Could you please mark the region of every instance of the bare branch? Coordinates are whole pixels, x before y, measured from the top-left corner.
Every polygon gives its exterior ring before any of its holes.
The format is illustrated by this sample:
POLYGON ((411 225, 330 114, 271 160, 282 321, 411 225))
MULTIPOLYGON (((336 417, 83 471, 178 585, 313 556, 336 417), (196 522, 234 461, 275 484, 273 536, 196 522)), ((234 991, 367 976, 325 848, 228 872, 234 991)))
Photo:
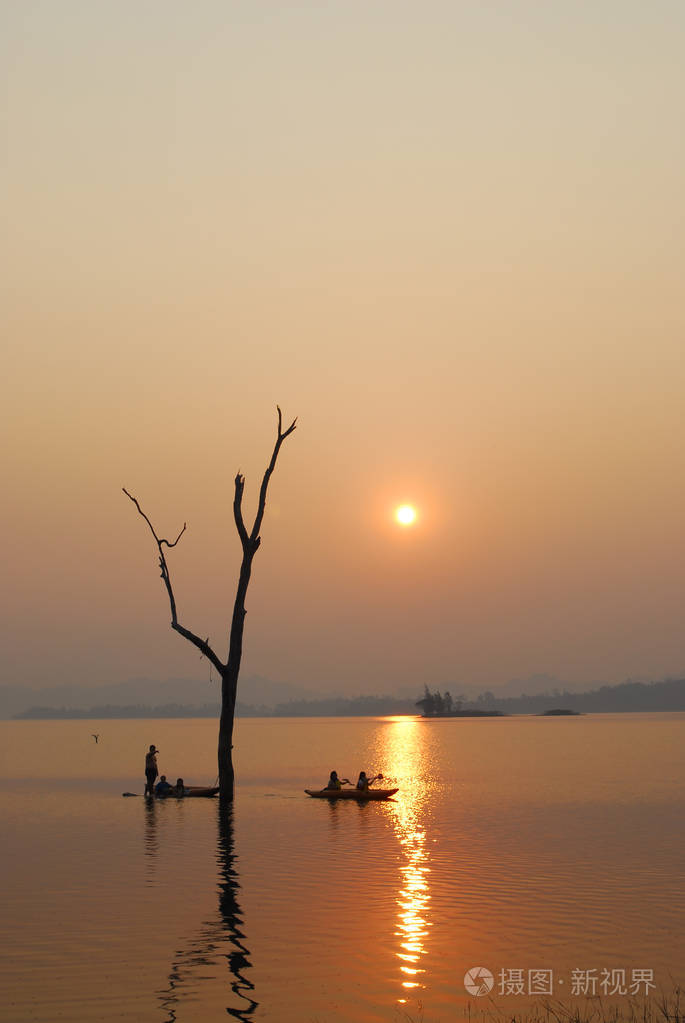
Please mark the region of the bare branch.
POLYGON ((278 418, 278 435, 281 440, 285 439, 296 428, 297 420, 297 416, 293 421, 288 429, 283 434, 282 429, 282 414, 279 406, 277 406, 278 418))
POLYGON ((172 586, 168 567, 162 545, 172 548, 178 543, 186 528, 186 522, 175 541, 171 542, 158 536, 149 518, 143 511, 137 499, 128 492, 125 487, 121 489, 135 505, 140 515, 145 519, 158 546, 161 576, 166 588, 169 600, 172 619, 171 628, 178 632, 197 647, 220 672, 223 670, 224 666, 212 649, 207 641, 201 639, 178 623, 176 602, 172 586))
POLYGON ((170 580, 170 576, 162 545, 166 543, 168 547, 175 546, 183 532, 182 530, 174 544, 170 544, 169 542, 158 536, 149 518, 143 511, 137 499, 130 494, 124 487, 123 491, 135 505, 140 515, 144 518, 148 525, 157 544, 159 555, 159 562, 162 578, 166 587, 169 599, 172 618, 172 628, 177 624, 177 612, 175 598, 170 580))
POLYGON ((172 622, 172 628, 198 648, 201 652, 214 666, 221 675, 225 667, 219 659, 209 644, 208 640, 203 640, 187 629, 176 622, 172 622))
POLYGON ((296 428, 297 418, 293 420, 288 429, 284 433, 282 430, 282 415, 280 407, 277 405, 278 419, 278 430, 277 437, 270 462, 265 472, 260 490, 258 508, 253 527, 250 536, 250 540, 254 542, 258 540, 265 509, 267 492, 270 478, 275 468, 278 456, 282 443, 296 428))
POLYGON ((175 541, 172 543, 164 539, 161 540, 161 543, 165 543, 170 548, 174 547, 179 541, 186 529, 186 525, 185 521, 183 526, 175 541))
POLYGON ((245 479, 239 472, 235 478, 235 490, 233 508, 234 514, 234 518, 240 539, 245 550, 248 543, 248 535, 244 523, 242 512, 242 499, 244 488, 245 479))
POLYGON ((179 541, 186 529, 187 525, 185 522, 175 541, 171 542, 163 538, 158 537, 154 528, 150 520, 144 512, 143 512, 137 499, 130 494, 126 488, 122 488, 123 491, 136 506, 138 511, 147 523, 158 545, 165 544, 168 548, 173 548, 179 541))

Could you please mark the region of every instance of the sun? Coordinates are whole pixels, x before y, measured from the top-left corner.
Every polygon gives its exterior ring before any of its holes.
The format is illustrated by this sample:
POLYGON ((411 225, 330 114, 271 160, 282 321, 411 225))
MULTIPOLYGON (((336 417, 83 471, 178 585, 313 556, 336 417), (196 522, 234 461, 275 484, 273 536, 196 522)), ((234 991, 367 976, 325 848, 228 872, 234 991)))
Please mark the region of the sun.
POLYGON ((395 517, 398 523, 403 526, 409 526, 413 524, 417 518, 417 514, 416 510, 413 506, 405 504, 397 508, 395 512, 395 517))

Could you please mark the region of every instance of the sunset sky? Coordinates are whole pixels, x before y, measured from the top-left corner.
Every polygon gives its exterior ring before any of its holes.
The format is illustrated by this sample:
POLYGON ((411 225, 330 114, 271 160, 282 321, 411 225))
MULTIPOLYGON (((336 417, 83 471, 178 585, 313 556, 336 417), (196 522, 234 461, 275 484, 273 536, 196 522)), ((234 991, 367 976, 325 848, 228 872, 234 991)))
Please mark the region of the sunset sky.
POLYGON ((245 509, 252 510, 275 436, 277 403, 299 427, 284 445, 273 484, 247 604, 244 671, 349 696, 433 685, 496 687, 540 671, 578 685, 685 674, 685 509, 684 344, 685 8, 674 0, 457 2, 385 0, 309 2, 29 1, 3 5, 0 28, 3 87, 3 561, 0 684, 106 683, 134 678, 206 677, 208 665, 172 630, 152 538, 120 487, 133 492, 164 536, 189 528, 169 560, 183 624, 206 637, 224 657, 240 552, 231 512, 234 474, 246 475, 245 509), (416 522, 403 527, 394 516, 403 503, 416 507, 416 522))

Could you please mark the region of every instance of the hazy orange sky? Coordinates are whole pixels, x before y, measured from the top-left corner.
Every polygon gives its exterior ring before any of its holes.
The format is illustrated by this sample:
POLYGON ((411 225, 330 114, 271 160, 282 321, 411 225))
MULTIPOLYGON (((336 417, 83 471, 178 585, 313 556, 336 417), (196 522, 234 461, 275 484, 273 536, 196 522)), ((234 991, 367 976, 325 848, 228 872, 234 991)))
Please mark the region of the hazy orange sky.
POLYGON ((685 178, 685 8, 678 2, 329 2, 25 2, 3 7, 0 42, 3 77, 3 550, 1 683, 101 683, 137 677, 206 677, 207 664, 172 630, 151 537, 120 488, 131 489, 164 535, 189 527, 170 562, 183 624, 211 640, 223 657, 240 550, 230 514, 234 474, 246 474, 246 507, 252 508, 274 437, 276 401, 300 425, 281 452, 248 599, 244 671, 337 693, 390 692, 409 685, 496 686, 541 671, 578 684, 685 672, 683 185, 685 178), (402 530, 391 511, 405 501, 418 507, 417 524, 402 530))

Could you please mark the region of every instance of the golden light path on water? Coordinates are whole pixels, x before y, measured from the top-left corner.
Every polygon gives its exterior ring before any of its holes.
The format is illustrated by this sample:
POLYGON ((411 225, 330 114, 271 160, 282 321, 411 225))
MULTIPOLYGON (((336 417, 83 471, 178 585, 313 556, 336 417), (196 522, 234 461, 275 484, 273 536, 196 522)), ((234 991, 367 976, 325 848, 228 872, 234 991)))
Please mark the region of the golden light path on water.
MULTIPOLYGON (((385 763, 392 766, 393 784, 398 784, 400 789, 393 802, 386 804, 403 853, 403 861, 400 866, 400 886, 396 900, 398 908, 395 936, 398 940, 396 956, 400 962, 401 986, 406 996, 413 989, 425 987, 426 971, 423 960, 427 953, 430 934, 430 870, 425 823, 427 767, 423 748, 424 731, 420 721, 404 718, 391 720, 383 731, 382 746, 379 752, 385 763)), ((408 1000, 405 996, 398 999, 402 1005, 408 1000)))

